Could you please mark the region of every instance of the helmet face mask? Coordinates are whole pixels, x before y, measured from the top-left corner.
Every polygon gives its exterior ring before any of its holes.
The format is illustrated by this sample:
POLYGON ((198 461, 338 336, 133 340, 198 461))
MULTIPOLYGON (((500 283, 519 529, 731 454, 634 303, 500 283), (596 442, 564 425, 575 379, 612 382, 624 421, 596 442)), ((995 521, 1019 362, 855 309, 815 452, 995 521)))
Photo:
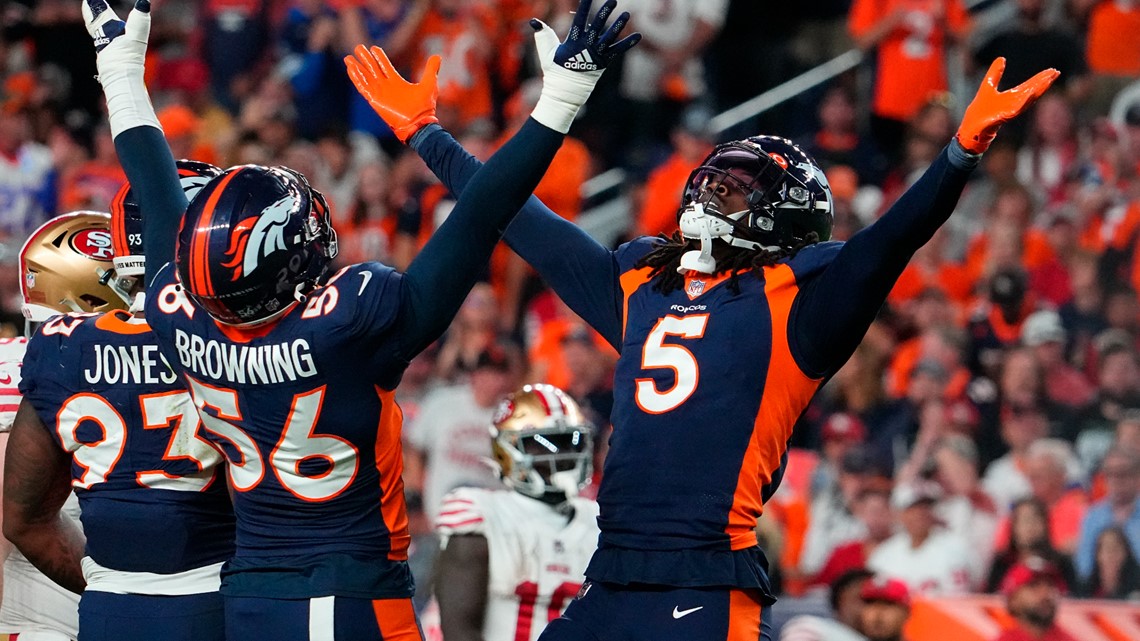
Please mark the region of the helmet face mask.
POLYGON ((576 403, 559 389, 549 385, 528 385, 510 395, 502 402, 491 427, 493 464, 508 487, 526 496, 552 503, 560 503, 575 495, 589 482, 593 455, 592 426, 586 421, 576 403))
POLYGON ((289 310, 317 285, 337 252, 336 234, 331 225, 329 209, 323 195, 310 187, 304 176, 288 168, 247 165, 230 169, 210 181, 190 203, 179 236, 177 259, 178 275, 189 297, 220 323, 238 326, 250 326, 272 321, 289 310))
POLYGON ((681 271, 692 269, 708 273, 715 272, 715 261, 711 257, 711 241, 717 237, 733 246, 753 250, 789 250, 808 241, 812 233, 820 241, 830 239, 832 223, 832 198, 826 178, 816 163, 794 143, 781 137, 761 136, 719 145, 691 174, 687 182, 678 216, 683 237, 702 240, 702 250, 690 252, 682 260, 681 271), (715 193, 726 189, 743 194, 746 210, 720 212, 715 193))
POLYGON ((62 215, 50 220, 31 234, 22 247, 19 258, 21 276, 22 312, 28 324, 45 322, 50 317, 63 313, 101 313, 126 307, 102 281, 101 275, 112 267, 112 245, 110 229, 110 217, 107 213, 82 211, 62 215))

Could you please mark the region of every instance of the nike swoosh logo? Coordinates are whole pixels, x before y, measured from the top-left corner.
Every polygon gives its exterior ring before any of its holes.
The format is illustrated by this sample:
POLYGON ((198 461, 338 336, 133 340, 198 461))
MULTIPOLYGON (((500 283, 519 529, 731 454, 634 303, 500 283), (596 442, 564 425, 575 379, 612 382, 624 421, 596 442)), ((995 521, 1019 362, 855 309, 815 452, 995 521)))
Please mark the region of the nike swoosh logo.
POLYGON ((705 606, 698 606, 690 609, 684 610, 678 610, 679 606, 675 606, 672 615, 674 619, 680 619, 686 616, 703 608, 705 606))
POLYGON ((5 374, 0 377, 0 385, 7 385, 12 382, 12 378, 9 374, 5 374))

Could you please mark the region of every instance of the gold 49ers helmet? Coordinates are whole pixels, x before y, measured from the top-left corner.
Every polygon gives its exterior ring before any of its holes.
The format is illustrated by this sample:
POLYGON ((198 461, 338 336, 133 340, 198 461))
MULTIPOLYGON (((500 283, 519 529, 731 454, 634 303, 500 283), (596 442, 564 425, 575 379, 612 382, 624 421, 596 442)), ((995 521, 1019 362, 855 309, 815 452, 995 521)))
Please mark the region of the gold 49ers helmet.
POLYGON ((576 402, 557 387, 544 384, 526 385, 506 397, 496 411, 491 429, 493 461, 504 483, 526 496, 551 502, 560 502, 574 495, 589 482, 592 465, 592 425, 586 420, 576 402))
POLYGON ((32 233, 22 247, 19 258, 21 274, 22 313, 29 322, 42 322, 55 315, 70 312, 103 312, 125 308, 123 301, 110 289, 100 282, 102 272, 113 268, 109 214, 89 211, 81 211, 61 215, 48 221, 32 233))

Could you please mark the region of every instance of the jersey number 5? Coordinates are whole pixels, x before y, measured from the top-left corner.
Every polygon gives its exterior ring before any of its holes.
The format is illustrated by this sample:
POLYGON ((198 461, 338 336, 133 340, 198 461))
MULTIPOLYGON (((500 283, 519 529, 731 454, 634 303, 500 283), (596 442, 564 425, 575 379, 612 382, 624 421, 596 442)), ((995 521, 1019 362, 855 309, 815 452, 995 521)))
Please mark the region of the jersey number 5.
POLYGON ((674 376, 674 386, 662 391, 658 389, 655 381, 651 378, 640 378, 635 380, 636 390, 635 398, 638 406, 646 413, 659 414, 674 410, 686 401, 696 389, 699 379, 698 361, 684 346, 664 343, 667 336, 677 336, 683 339, 697 339, 704 335, 709 315, 701 314, 682 317, 668 315, 660 319, 646 339, 642 353, 642 369, 672 369, 674 376))

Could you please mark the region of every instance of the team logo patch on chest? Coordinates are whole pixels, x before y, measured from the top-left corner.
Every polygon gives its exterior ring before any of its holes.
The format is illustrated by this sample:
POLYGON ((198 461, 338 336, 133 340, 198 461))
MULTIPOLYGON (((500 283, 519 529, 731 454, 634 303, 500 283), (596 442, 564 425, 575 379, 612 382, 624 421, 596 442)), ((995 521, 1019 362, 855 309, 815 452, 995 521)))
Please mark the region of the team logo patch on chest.
POLYGON ((692 299, 698 297, 704 293, 706 284, 705 281, 694 279, 689 282, 686 289, 687 295, 692 299))

